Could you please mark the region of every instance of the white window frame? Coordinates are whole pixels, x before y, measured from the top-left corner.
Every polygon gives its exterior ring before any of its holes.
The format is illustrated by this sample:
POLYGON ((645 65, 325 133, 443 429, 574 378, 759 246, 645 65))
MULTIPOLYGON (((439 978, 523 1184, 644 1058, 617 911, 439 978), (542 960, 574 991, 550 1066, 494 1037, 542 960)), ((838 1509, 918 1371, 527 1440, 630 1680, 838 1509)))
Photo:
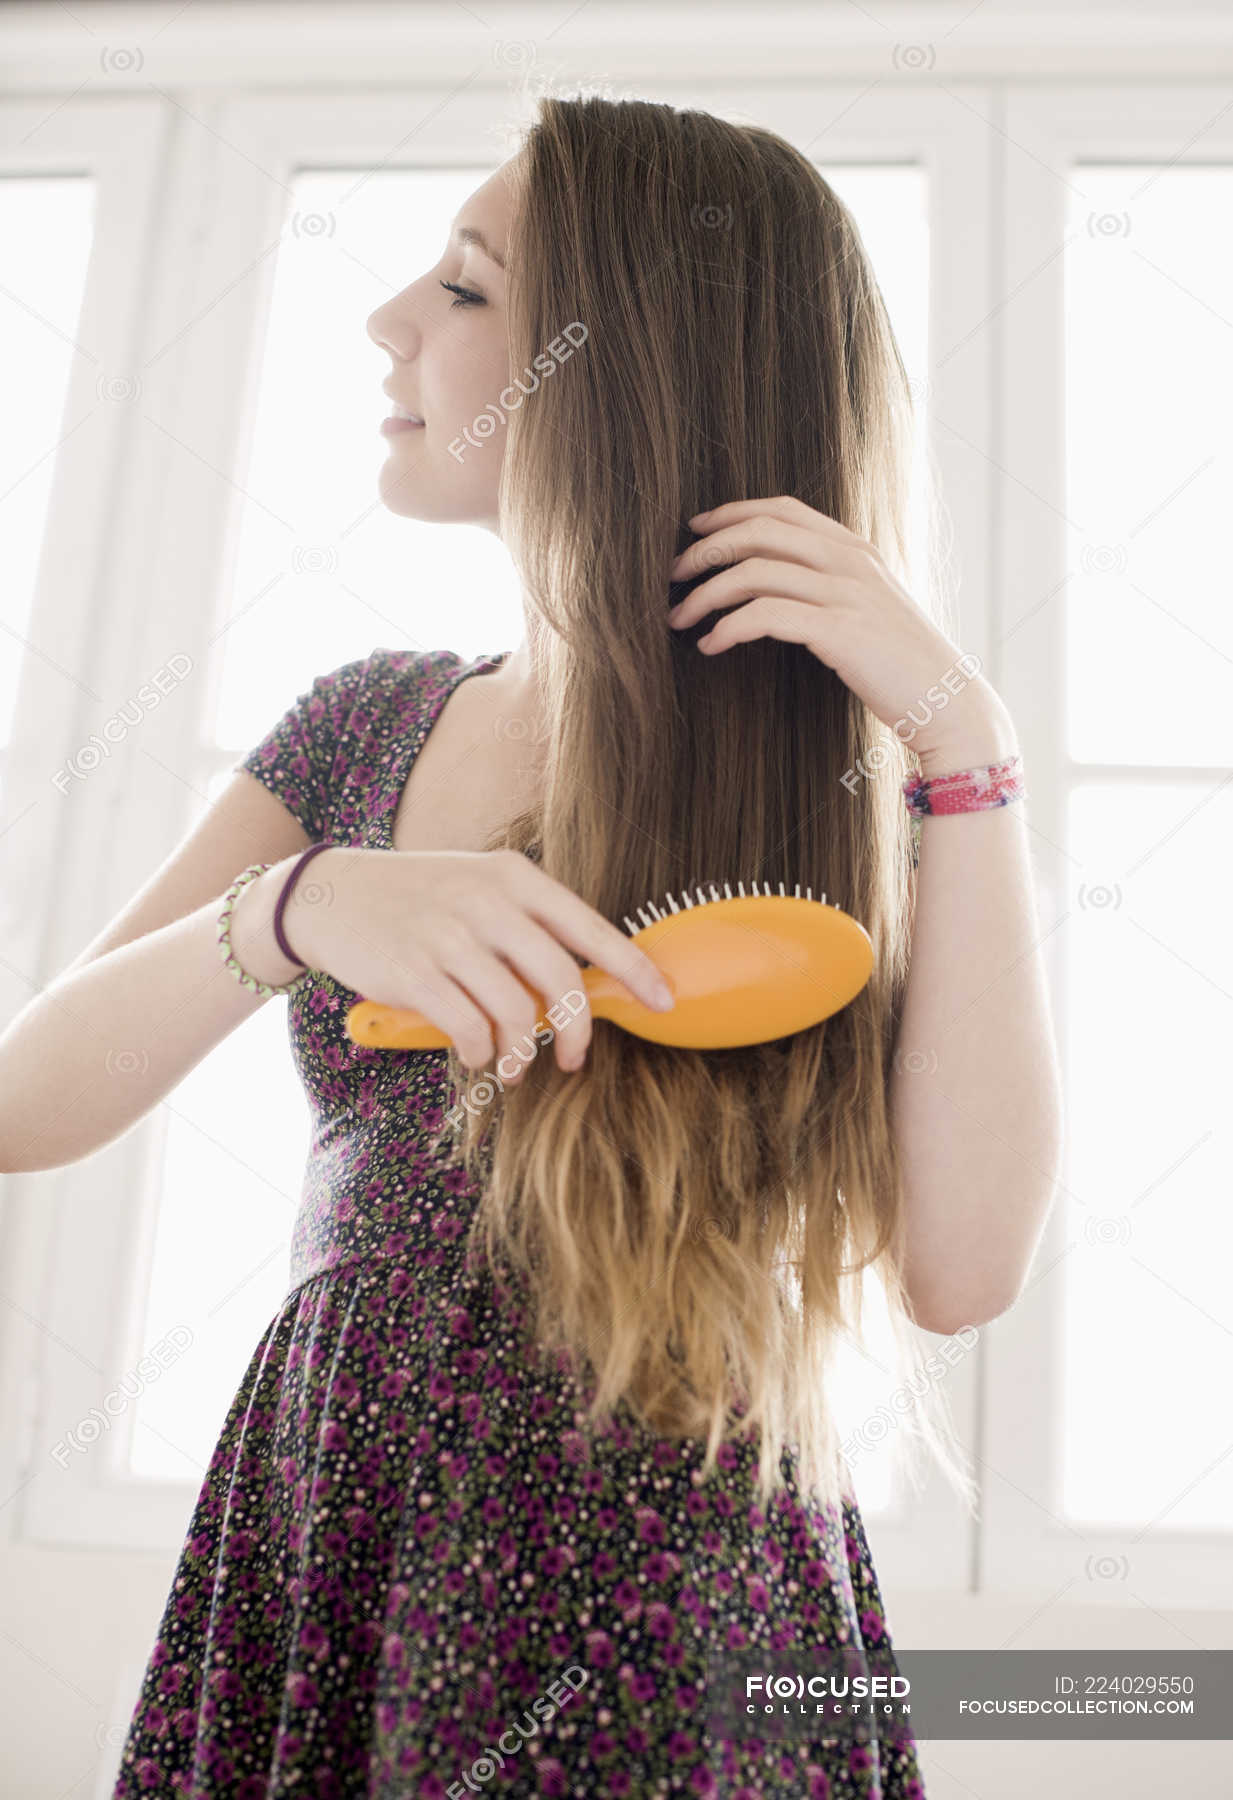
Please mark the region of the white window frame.
MULTIPOLYGON (((1092 90, 954 78, 932 87, 888 74, 881 54, 876 79, 695 86, 639 75, 629 91, 769 123, 825 165, 915 159, 930 180, 930 413, 933 453, 960 553, 962 644, 979 656, 1019 722, 1032 775, 1032 819, 1045 843, 1060 844, 1068 773, 1061 764, 1062 720, 1045 709, 1061 650, 1055 634, 1034 667, 998 656, 1015 619, 1063 579, 1061 541, 1048 540, 1001 471, 1011 465, 1060 511, 1061 392, 1015 351, 1022 342, 1060 371, 1059 261, 1008 302, 1012 279, 1056 248, 1058 193, 1022 146, 1052 163, 1068 154, 1175 155, 1187 136, 1184 121, 1210 118, 1226 98, 1213 87, 1116 82, 1092 90)), ((142 409, 160 422, 193 419, 192 445, 220 471, 243 468, 287 175, 298 166, 475 166, 478 177, 501 156, 492 123, 512 110, 498 71, 460 88, 458 75, 382 88, 375 49, 369 79, 343 91, 243 94, 180 85, 172 97, 69 101, 25 144, 25 131, 49 111, 45 100, 5 104, 1 142, 7 168, 91 166, 100 175, 98 230, 126 251, 92 263, 85 307, 106 364, 142 370, 142 409)), ((2 1417, 34 1428, 0 1433, 10 1505, 0 1511, 0 1529, 19 1542, 176 1549, 181 1541, 196 1487, 125 1479, 98 1453, 49 1474, 49 1444, 97 1405, 142 1350, 130 1342, 148 1254, 159 1111, 115 1145, 65 1170, 7 1180, 14 1222, 13 1291, 32 1296, 25 1328, 8 1319, 2 1417), (33 1395, 14 1380, 16 1356, 38 1370, 33 1395)), ((116 414, 107 453, 60 453, 32 629, 117 705, 177 650, 208 671, 234 552, 234 508, 226 474, 206 500, 188 457, 167 457, 159 428, 116 414), (110 501, 111 535, 103 544, 103 504, 110 501)), ((1047 1274, 1061 1221, 1053 1222, 1027 1296, 956 1367, 947 1385, 955 1420, 986 1476, 981 1520, 967 1517, 940 1476, 869 1525, 879 1569, 888 1586, 1051 1593, 1074 1574, 1074 1531, 1057 1541, 1032 1518, 1052 1480, 1050 1422, 1056 1416, 1055 1319, 1047 1274)), ((36 866, 56 870, 42 917, 18 906, 15 964, 51 978, 131 895, 135 870, 153 869, 182 833, 192 800, 168 772, 195 766, 211 695, 198 695, 198 711, 162 706, 142 725, 141 751, 93 777, 68 826, 67 809, 35 808, 36 866)), ((84 696, 66 708, 61 685, 29 660, 14 726, 31 799, 98 716, 84 696)), ((1170 1605, 1230 1604, 1211 1567, 1212 1540, 1162 1533, 1156 1545, 1170 1605)), ((77 369, 67 417, 78 417, 95 373, 77 369)), ((1205 138, 1205 155, 1233 151, 1224 123, 1205 138)), ((1056 1013, 1062 1014, 1055 936, 1049 964, 1056 1013)))
MULTIPOLYGON (((0 111, 0 171, 5 175, 83 176, 94 183, 94 247, 88 267, 49 499, 29 629, 5 770, 6 857, 2 891, 11 1013, 47 984, 123 902, 107 853, 124 800, 123 770, 110 761, 63 793, 51 778, 88 742, 101 714, 91 695, 127 695, 125 612, 108 598, 131 582, 130 607, 144 604, 145 590, 130 567, 141 538, 121 523, 139 486, 157 493, 151 444, 138 442, 136 405, 99 384, 130 378, 140 360, 149 300, 149 251, 157 228, 168 272, 175 272, 192 230, 191 211, 159 223, 160 173, 174 121, 164 100, 127 94, 72 99, 7 97, 0 111), (30 870, 44 872, 44 892, 30 893, 30 870), (104 892, 99 871, 110 871, 112 884, 104 892)), ((112 1345, 128 1313, 116 1301, 120 1271, 134 1267, 141 1216, 129 1198, 149 1186, 141 1177, 155 1123, 87 1162, 41 1175, 3 1178, 6 1266, 12 1297, 0 1323, 0 1479, 11 1502, 0 1511, 4 1536, 13 1542, 90 1542, 85 1532, 65 1534, 37 1501, 52 1498, 56 1466, 38 1432, 50 1415, 60 1421, 50 1441, 88 1416, 91 1404, 108 1390, 112 1345)), ((162 1532, 184 1516, 178 1494, 162 1515, 162 1532)), ((106 1510, 99 1515, 100 1542, 111 1541, 106 1510)), ((153 862, 153 833, 142 851, 153 862)))
MULTIPOLYGON (((998 657, 999 686, 1019 726, 1032 785, 1031 820, 1053 868, 1064 862, 1066 894, 1081 877, 1067 848, 1067 807, 1075 786, 1094 777, 1107 781, 1188 781, 1199 795, 1233 776, 1232 768, 1077 761, 1066 754, 1063 715, 1066 557, 1063 383, 1040 379, 1040 368, 1061 370, 1064 348, 1063 242, 1069 193, 1057 174, 1076 162, 1124 161, 1152 165, 1233 163, 1233 123, 1226 84, 1121 82, 1010 90, 1005 102, 1005 196, 998 293, 1009 297, 995 325, 1001 344, 1000 439, 993 454, 1014 476, 999 487, 1003 523, 998 534, 999 649, 1014 633, 1014 653, 998 657), (1041 531, 1042 515, 1057 520, 1057 531, 1041 531), (1016 345, 1031 345, 1032 355, 1016 354, 1016 345), (1031 630, 1016 629, 1030 614, 1031 630)), ((1068 1247, 1066 1210, 1059 1198, 1038 1250, 1026 1294, 989 1331, 982 1455, 987 1465, 980 1583, 999 1592, 1104 1604, 1160 1607, 1233 1608, 1233 1533, 1182 1528, 1092 1525, 1060 1517, 1062 1272, 1068 1247), (1111 1559, 1129 1574, 1126 1580, 1091 1578, 1089 1560, 1111 1559)), ((1066 932, 1064 922, 1045 942, 1065 1073, 1066 932)))

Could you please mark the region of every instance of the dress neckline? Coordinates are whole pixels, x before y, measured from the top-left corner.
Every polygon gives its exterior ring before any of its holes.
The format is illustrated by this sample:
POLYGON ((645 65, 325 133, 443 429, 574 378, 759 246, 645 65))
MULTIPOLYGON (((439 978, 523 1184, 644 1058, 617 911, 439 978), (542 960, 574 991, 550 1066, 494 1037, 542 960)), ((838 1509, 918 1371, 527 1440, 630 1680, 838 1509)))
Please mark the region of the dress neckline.
POLYGON ((468 662, 462 660, 446 681, 434 702, 423 710, 415 726, 408 734, 393 756, 389 780, 392 790, 392 804, 380 814, 379 831, 382 847, 395 851, 394 830, 404 791, 414 762, 453 692, 469 677, 490 671, 502 665, 512 653, 508 650, 494 655, 481 655, 468 662))

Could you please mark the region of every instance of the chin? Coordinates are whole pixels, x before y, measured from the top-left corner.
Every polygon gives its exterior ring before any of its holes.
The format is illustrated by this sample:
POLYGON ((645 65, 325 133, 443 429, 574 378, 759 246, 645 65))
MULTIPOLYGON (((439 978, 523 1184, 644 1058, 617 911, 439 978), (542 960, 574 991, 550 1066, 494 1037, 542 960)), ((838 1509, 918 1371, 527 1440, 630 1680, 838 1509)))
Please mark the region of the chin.
POLYGON ((383 505, 393 514, 426 522, 470 523, 495 528, 497 512, 496 494, 486 484, 478 490, 457 480, 434 480, 431 473, 419 468, 401 465, 396 451, 382 464, 378 474, 378 492, 383 505))

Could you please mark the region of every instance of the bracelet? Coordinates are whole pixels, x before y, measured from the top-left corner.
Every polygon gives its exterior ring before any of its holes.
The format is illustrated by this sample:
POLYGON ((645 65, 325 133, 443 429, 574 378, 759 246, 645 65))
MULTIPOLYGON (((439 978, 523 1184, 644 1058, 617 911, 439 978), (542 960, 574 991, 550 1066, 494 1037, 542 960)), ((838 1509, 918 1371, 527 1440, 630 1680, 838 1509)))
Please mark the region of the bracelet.
POLYGON ((917 817, 964 813, 995 808, 1025 797, 1022 756, 1019 751, 999 762, 928 778, 915 774, 902 784, 908 810, 917 817))
POLYGON ((333 847, 327 840, 310 845, 299 857, 286 878, 280 892, 273 916, 274 935, 279 948, 287 959, 294 963, 303 963, 288 944, 283 928, 283 918, 291 893, 302 870, 313 857, 324 850, 333 847))
POLYGON ((255 863, 243 871, 227 890, 218 922, 218 940, 224 964, 247 989, 264 997, 294 994, 309 981, 313 972, 308 969, 301 975, 280 987, 259 981, 242 968, 231 949, 230 940, 230 921, 235 900, 242 889, 274 865, 270 863, 255 863))

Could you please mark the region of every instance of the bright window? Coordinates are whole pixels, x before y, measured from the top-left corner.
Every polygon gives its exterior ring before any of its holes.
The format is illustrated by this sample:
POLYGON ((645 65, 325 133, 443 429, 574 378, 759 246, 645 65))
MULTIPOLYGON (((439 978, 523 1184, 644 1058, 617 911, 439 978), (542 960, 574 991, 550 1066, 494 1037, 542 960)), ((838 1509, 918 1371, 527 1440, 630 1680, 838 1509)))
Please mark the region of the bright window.
MULTIPOLYGON (((389 409, 381 388, 389 363, 363 329, 373 308, 439 258, 458 207, 490 171, 465 169, 303 171, 296 177, 275 271, 247 468, 237 474, 237 545, 230 591, 220 610, 218 706, 213 741, 201 748, 203 777, 216 790, 232 763, 262 736, 312 678, 375 647, 454 648, 466 656, 511 647, 521 636, 517 581, 504 549, 481 527, 444 528, 392 516, 378 499, 375 477, 387 450, 376 426, 389 409), (295 522, 313 521, 311 542, 295 522)), ((191 1349, 148 1387, 133 1409, 130 1467, 139 1476, 187 1479, 207 1463, 230 1398, 287 1285, 286 1251, 307 1147, 307 1110, 286 1049, 284 1005, 271 1004, 202 1063, 161 1109, 162 1151, 153 1161, 153 1250, 141 1345, 179 1326, 193 1332, 191 1349), (260 1114, 236 1101, 260 1090, 260 1114)), ((822 169, 855 214, 879 276, 909 372, 924 386, 928 284, 925 176, 912 165, 822 169)), ((888 1415, 883 1309, 871 1295, 869 1354, 845 1350, 842 1404, 846 1434, 867 1445, 854 1472, 862 1501, 871 1511, 889 1502, 895 1435, 881 1443, 878 1420, 888 1415)))
POLYGON ((23 647, 26 641, 58 446, 68 428, 63 412, 75 355, 81 352, 76 335, 93 235, 94 186, 87 176, 8 176, 0 180, 0 378, 5 399, 0 415, 0 553, 5 573, 0 610, 6 641, 0 660, 0 750, 8 745, 23 647))
POLYGON ((1226 1271, 1233 1248, 1226 1144, 1216 1126, 1227 1105, 1229 1004, 1233 975, 1227 927, 1233 792, 1217 778, 1164 780, 1168 767, 1233 764, 1228 702, 1233 661, 1219 495, 1233 440, 1228 408, 1211 402, 1233 384, 1233 263, 1225 234, 1210 227, 1233 203, 1233 169, 1082 164, 1074 171, 1065 266, 1067 487, 1066 730, 1071 757, 1121 777, 1079 780, 1069 796, 1068 829, 1075 906, 1066 928, 1069 1117, 1062 1484, 1067 1515, 1126 1525, 1233 1527, 1233 1462, 1227 1456, 1226 1422, 1200 1373, 1229 1362, 1226 1271), (1150 781, 1135 775, 1143 764, 1161 769, 1150 781))

